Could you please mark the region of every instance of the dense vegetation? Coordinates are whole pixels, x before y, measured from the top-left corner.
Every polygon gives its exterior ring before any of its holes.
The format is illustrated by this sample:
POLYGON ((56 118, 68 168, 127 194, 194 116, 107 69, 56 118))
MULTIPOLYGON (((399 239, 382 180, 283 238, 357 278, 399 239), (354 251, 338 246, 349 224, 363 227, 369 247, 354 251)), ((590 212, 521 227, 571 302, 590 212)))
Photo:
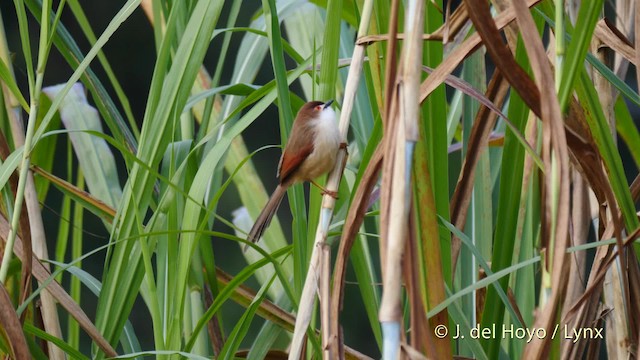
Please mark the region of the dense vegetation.
POLYGON ((415 0, 263 0, 260 9, 248 16, 242 0, 125 0, 100 34, 94 34, 96 20, 85 13, 88 1, 15 0, 3 17, 15 19, 15 33, 0 32, 0 80, 3 84, 0 117, 1 250, 0 281, 0 352, 14 358, 234 358, 378 358, 559 358, 634 358, 640 336, 639 197, 640 133, 632 115, 640 104, 639 46, 638 7, 634 1, 506 0, 452 2, 415 0), (260 165, 254 161, 274 146, 261 136, 246 144, 251 126, 278 128, 284 145, 297 110, 307 101, 336 99, 340 130, 350 142, 323 186, 339 191, 338 200, 306 185, 295 185, 262 240, 243 253, 246 235, 268 197, 276 163, 260 165), (140 67, 132 57, 129 65, 153 77, 146 94, 128 94, 103 48, 120 33, 136 11, 143 13, 154 42, 154 63, 140 67), (49 70, 63 59, 72 76, 53 87, 49 70), (268 68, 268 81, 256 80, 262 67, 268 68), (131 109, 144 105, 143 116, 131 109), (43 225, 53 217, 57 226, 43 225))

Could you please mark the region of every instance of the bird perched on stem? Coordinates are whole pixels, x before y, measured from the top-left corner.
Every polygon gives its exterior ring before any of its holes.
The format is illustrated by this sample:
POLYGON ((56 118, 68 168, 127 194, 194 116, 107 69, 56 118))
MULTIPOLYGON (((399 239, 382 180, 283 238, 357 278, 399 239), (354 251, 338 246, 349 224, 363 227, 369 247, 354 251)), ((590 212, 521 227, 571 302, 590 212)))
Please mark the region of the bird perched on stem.
POLYGON ((306 102, 299 111, 294 122, 290 135, 279 162, 277 176, 279 180, 279 184, 276 188, 258 217, 247 238, 248 241, 257 242, 263 234, 277 210, 288 188, 292 185, 299 182, 308 181, 320 188, 324 194, 328 194, 336 198, 338 193, 326 189, 316 183, 314 179, 328 172, 334 167, 339 149, 346 147, 339 130, 335 113, 331 106, 333 99, 325 103, 317 101, 306 102))

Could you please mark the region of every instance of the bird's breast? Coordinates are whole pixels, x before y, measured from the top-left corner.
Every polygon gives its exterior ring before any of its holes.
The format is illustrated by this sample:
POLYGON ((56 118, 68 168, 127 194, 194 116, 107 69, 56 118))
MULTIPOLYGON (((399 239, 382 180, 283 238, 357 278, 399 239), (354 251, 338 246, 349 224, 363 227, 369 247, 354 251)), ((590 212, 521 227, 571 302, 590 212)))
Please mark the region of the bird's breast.
POLYGON ((304 168, 301 172, 309 177, 303 180, 312 180, 328 172, 334 167, 338 152, 342 139, 335 117, 335 113, 331 113, 316 119, 315 129, 315 136, 314 149, 302 165, 304 168))

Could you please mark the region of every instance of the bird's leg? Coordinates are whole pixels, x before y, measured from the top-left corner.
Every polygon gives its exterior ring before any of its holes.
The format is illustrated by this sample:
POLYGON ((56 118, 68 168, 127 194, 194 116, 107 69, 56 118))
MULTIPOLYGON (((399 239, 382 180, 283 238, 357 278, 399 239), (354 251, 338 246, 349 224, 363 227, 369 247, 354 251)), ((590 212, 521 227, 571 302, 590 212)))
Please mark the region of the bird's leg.
POLYGON ((315 181, 311 180, 310 182, 321 190, 322 195, 324 195, 326 194, 332 197, 337 200, 338 198, 338 192, 336 191, 331 191, 316 183, 315 181))
MULTIPOLYGON (((338 192, 336 191, 331 191, 313 181, 314 180, 310 180, 310 183, 314 185, 320 189, 322 194, 323 195, 327 194, 337 200, 338 198, 338 192)), ((341 142, 339 146, 339 149, 344 149, 346 152, 348 144, 345 142, 341 142)), ((346 156, 345 158, 345 163, 346 161, 346 156)))

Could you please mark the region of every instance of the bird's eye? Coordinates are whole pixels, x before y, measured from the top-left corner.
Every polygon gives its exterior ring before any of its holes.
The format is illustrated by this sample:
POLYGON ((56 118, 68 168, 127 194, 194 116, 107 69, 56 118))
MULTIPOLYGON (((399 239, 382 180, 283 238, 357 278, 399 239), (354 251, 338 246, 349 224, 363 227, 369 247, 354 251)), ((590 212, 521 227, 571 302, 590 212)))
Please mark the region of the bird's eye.
POLYGON ((320 111, 322 110, 322 106, 319 105, 315 107, 314 110, 319 111, 320 111))

